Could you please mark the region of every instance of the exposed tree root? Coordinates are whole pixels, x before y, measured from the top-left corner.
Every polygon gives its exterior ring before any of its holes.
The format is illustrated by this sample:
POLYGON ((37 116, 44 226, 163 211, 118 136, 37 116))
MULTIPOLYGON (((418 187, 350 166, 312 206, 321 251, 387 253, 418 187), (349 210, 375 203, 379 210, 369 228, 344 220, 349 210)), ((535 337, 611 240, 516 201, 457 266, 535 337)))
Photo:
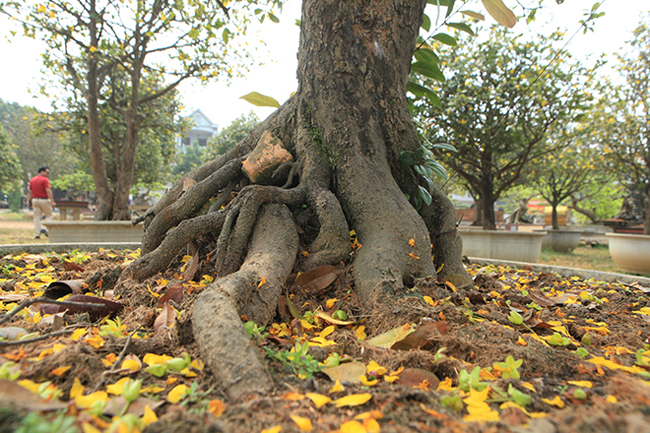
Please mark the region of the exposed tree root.
POLYGON ((195 337, 201 349, 202 358, 212 371, 223 383, 229 397, 238 400, 257 392, 264 392, 273 388, 273 382, 243 326, 240 314, 260 324, 268 324, 275 311, 282 287, 293 267, 298 247, 298 236, 289 211, 285 206, 277 204, 267 204, 260 210, 246 259, 239 271, 217 280, 197 298, 193 312, 193 326, 195 337))
MULTIPOLYGON (((227 187, 232 182, 242 178, 241 167, 242 158, 237 158, 228 162, 215 172, 190 188, 172 204, 168 206, 155 216, 147 228, 147 234, 143 240, 142 251, 145 254, 156 249, 161 242, 168 230, 187 218, 194 216, 201 207, 211 198, 227 187)), ((230 192, 224 192, 225 196, 230 192)))

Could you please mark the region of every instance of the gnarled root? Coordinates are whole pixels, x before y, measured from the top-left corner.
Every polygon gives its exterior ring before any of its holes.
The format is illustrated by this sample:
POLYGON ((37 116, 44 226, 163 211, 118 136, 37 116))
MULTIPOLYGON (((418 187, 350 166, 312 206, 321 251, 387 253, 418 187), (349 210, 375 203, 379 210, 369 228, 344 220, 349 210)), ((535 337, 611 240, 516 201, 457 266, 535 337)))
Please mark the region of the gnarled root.
MULTIPOLYGON (((155 216, 147 228, 145 236, 143 240, 142 253, 146 254, 156 249, 161 242, 168 230, 187 218, 195 215, 200 208, 212 197, 216 195, 220 190, 227 189, 227 186, 234 181, 241 178, 241 166, 242 158, 237 158, 228 162, 215 172, 190 188, 175 202, 168 206, 155 216)), ((230 194, 225 192, 222 194, 230 194)))
POLYGON ((254 229, 247 257, 239 271, 217 280, 198 296, 193 309, 193 331, 204 361, 218 378, 224 381, 224 388, 229 397, 238 400, 257 392, 265 392, 272 388, 273 382, 241 322, 240 315, 244 315, 262 325, 269 322, 276 308, 282 286, 292 269, 298 249, 298 236, 289 210, 281 204, 267 204, 261 208, 254 229))

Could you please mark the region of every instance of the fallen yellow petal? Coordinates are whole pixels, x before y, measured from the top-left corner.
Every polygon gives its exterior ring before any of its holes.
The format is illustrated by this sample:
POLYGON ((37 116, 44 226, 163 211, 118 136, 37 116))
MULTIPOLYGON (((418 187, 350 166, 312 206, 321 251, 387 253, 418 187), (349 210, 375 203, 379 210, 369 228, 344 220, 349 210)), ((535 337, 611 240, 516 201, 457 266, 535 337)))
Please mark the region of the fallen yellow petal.
POLYGON ((363 394, 355 394, 343 397, 332 402, 338 407, 351 406, 355 406, 364 404, 369 401, 372 397, 372 395, 368 393, 363 394))
POLYGON ((100 401, 107 402, 109 398, 107 393, 103 391, 98 391, 87 396, 81 395, 76 396, 74 400, 77 407, 81 409, 85 409, 93 406, 96 402, 100 401))
POLYGON ((107 386, 106 390, 109 394, 118 395, 122 395, 124 387, 124 386, 129 379, 128 377, 125 377, 112 384, 107 386))
POLYGON ((320 408, 326 404, 332 401, 331 398, 328 397, 324 395, 315 393, 306 393, 305 395, 315 404, 317 408, 320 408))
POLYGON ((342 385, 339 380, 336 380, 335 384, 330 389, 328 392, 328 393, 339 392, 346 390, 345 389, 342 385))
POLYGON ((263 429, 261 433, 279 433, 282 429, 283 428, 279 425, 277 425, 268 429, 263 429))
POLYGON ((367 433, 367 431, 363 424, 357 421, 353 420, 343 423, 340 428, 340 433, 367 433))
POLYGON ((312 430, 312 423, 310 419, 305 417, 303 417, 296 415, 291 414, 290 417, 298 427, 301 431, 305 431, 308 432, 312 430))
POLYGON ((175 386, 169 393, 168 392, 167 399, 170 403, 175 404, 179 402, 185 395, 188 388, 186 385, 182 384, 175 386))
POLYGON ((145 406, 144 414, 142 418, 142 429, 147 428, 145 427, 159 420, 155 413, 148 405, 145 406))
POLYGON ((592 388, 593 384, 589 381, 566 381, 570 384, 581 387, 592 388))
POLYGON ((56 368, 50 372, 52 374, 58 377, 62 376, 66 372, 71 369, 71 366, 64 366, 56 368))
POLYGON ((545 403, 549 405, 555 406, 559 408, 564 408, 565 404, 561 399, 559 396, 556 396, 552 399, 542 398, 541 400, 545 403))
POLYGON ((361 375, 360 377, 359 375, 359 379, 362 384, 366 386, 373 386, 377 384, 378 383, 378 379, 370 380, 367 379, 365 375, 361 375))
POLYGON ((82 336, 86 334, 86 329, 82 328, 78 328, 73 332, 69 338, 74 341, 78 341, 82 336))
POLYGON ((606 401, 609 403, 614 404, 618 402, 617 396, 609 395, 606 397, 606 401))
POLYGON ((79 395, 82 395, 85 388, 77 377, 75 377, 74 380, 73 384, 70 391, 70 398, 73 399, 79 395))
POLYGON ((451 378, 447 377, 442 381, 438 384, 437 390, 441 390, 451 392, 455 389, 453 385, 453 382, 451 378))
POLYGON ((209 403, 208 409, 212 415, 218 418, 219 417, 224 413, 226 408, 225 405, 221 400, 217 399, 212 399, 209 403))
POLYGON ((148 365, 154 365, 163 364, 168 361, 174 358, 170 357, 172 356, 164 355, 158 355, 151 353, 146 353, 142 361, 148 365))

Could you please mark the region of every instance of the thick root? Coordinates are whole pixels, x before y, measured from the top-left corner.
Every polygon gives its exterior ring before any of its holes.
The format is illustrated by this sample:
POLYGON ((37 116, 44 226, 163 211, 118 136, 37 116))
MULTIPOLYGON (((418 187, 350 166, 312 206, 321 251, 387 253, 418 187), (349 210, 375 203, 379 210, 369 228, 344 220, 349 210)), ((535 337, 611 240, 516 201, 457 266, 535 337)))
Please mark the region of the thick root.
POLYGON ((147 228, 143 239, 142 252, 146 254, 154 250, 159 246, 168 230, 187 218, 194 216, 197 212, 209 199, 217 194, 221 190, 226 189, 229 184, 241 177, 241 157, 230 161, 214 173, 190 188, 175 202, 168 206, 155 216, 147 228))
POLYGON ((225 212, 220 212, 201 216, 188 220, 182 222, 166 236, 162 244, 155 250, 141 257, 132 263, 124 270, 120 279, 130 278, 137 281, 141 281, 153 275, 166 269, 169 264, 180 250, 196 238, 207 234, 213 231, 220 231, 225 218, 225 212))
POLYGON ((202 359, 222 382, 226 393, 231 398, 240 400, 250 395, 271 390, 273 383, 255 346, 251 342, 239 317, 243 315, 261 325, 269 323, 276 309, 282 286, 290 273, 296 258, 298 246, 298 236, 289 211, 285 206, 277 204, 263 206, 255 225, 247 258, 239 271, 216 281, 197 297, 193 312, 193 326, 195 338, 201 350, 202 359))

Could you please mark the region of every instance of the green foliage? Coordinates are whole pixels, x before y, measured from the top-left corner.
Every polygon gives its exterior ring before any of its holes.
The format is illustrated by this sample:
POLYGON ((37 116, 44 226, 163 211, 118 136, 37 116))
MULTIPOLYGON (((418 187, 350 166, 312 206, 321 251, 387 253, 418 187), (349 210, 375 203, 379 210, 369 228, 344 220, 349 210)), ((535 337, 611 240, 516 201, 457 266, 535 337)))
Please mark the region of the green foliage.
POLYGON ((21 420, 20 426, 16 429, 16 433, 77 433, 78 429, 75 423, 77 417, 63 414, 58 414, 55 416, 45 416, 41 413, 31 412, 21 420))
POLYGON ((260 119, 256 116, 254 112, 250 111, 247 115, 242 115, 231 122, 228 126, 224 128, 215 136, 208 140, 207 147, 202 157, 203 161, 208 161, 224 153, 232 148, 244 138, 260 123, 260 119))
POLYGON ((478 391, 483 391, 488 384, 480 381, 480 374, 481 368, 477 366, 469 373, 465 370, 461 370, 459 374, 459 388, 464 391, 469 392, 469 389, 472 388, 478 391))
POLYGON ((522 364, 524 360, 515 360, 513 356, 509 355, 504 362, 496 363, 495 362, 494 367, 502 372, 502 377, 505 379, 510 378, 519 379, 520 375, 518 369, 522 364))
POLYGON ((527 394, 517 389, 511 384, 509 384, 508 391, 508 395, 510 395, 513 401, 520 406, 525 407, 532 402, 532 398, 527 394))
POLYGON ((199 147, 198 143, 195 143, 190 146, 186 148, 184 152, 181 152, 180 160, 181 159, 179 164, 173 167, 172 174, 176 176, 181 176, 185 175, 200 165, 202 160, 203 150, 199 147))
POLYGON ((20 173, 20 165, 14 148, 9 141, 6 132, 0 123, 0 189, 9 186, 20 173))
POLYGON ((265 346, 267 357, 274 359, 282 363, 282 365, 289 368, 301 378, 311 378, 313 374, 320 371, 321 367, 318 362, 310 355, 308 353, 309 346, 307 342, 301 343, 297 340, 294 347, 289 351, 284 350, 276 351, 273 349, 265 346))
POLYGON ((258 343, 265 339, 269 334, 268 332, 264 332, 265 327, 258 327, 253 321, 249 321, 244 323, 244 327, 249 336, 258 343))
POLYGON ((600 101, 599 110, 594 121, 602 126, 599 138, 600 146, 619 182, 629 190, 643 211, 645 222, 645 233, 650 234, 649 216, 650 218, 650 122, 650 90, 648 84, 650 80, 650 18, 646 17, 633 32, 634 37, 619 57, 617 69, 624 81, 622 85, 604 79, 600 90, 603 95, 600 101))

